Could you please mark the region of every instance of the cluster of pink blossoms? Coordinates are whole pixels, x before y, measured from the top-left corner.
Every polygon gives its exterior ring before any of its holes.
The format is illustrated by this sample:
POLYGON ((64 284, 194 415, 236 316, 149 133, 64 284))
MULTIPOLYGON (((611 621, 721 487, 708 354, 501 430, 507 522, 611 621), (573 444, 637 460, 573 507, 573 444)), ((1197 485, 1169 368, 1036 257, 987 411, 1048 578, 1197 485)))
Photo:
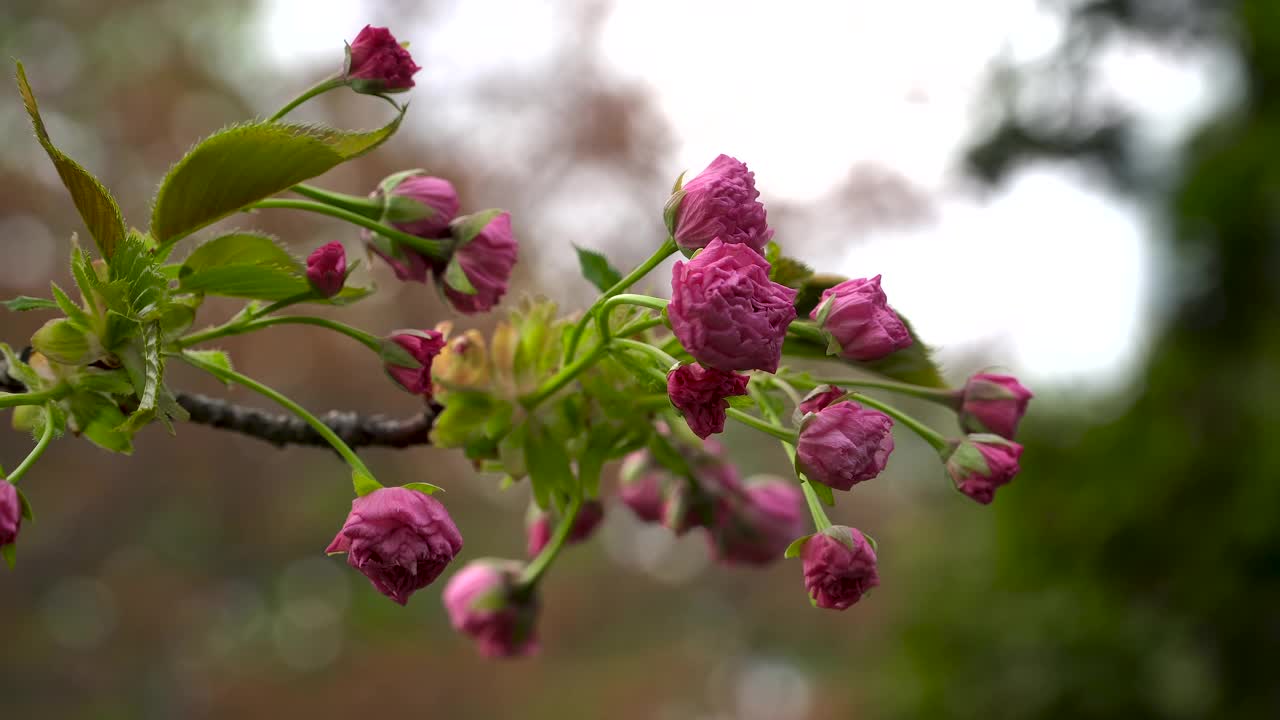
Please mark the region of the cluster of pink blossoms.
MULTIPOLYGON (((658 422, 657 435, 678 458, 681 472, 646 448, 629 454, 623 464, 617 496, 641 521, 661 524, 679 535, 701 528, 718 563, 761 566, 781 558, 790 545, 803 560, 804 586, 816 607, 848 609, 879 583, 875 542, 857 529, 825 523, 808 536, 804 496, 798 484, 774 476, 744 481, 710 436, 724 431, 731 398, 746 395, 752 372, 777 373, 788 331, 797 318, 795 289, 772 280, 765 250, 773 234, 751 172, 738 160, 723 154, 673 194, 664 214, 672 240, 690 257, 674 266, 667 314, 673 335, 696 362, 673 367, 666 378, 669 400, 703 444, 695 444, 658 422)), ((452 183, 417 170, 390 176, 370 197, 382 206, 382 222, 425 242, 421 246, 366 232, 363 242, 403 280, 426 283, 432 277, 454 308, 463 313, 486 312, 503 298, 518 251, 507 212, 458 217, 460 202, 452 183), (439 242, 448 252, 427 252, 439 242)), ((440 501, 411 488, 383 488, 359 498, 328 552, 341 553, 381 591, 399 603, 437 578, 462 548, 462 538, 440 501)), ((894 449, 893 417, 857 401, 841 387, 819 386, 797 406, 796 467, 805 481, 843 492, 882 474, 894 449)), ((946 469, 959 491, 985 505, 1017 473, 1021 446, 1012 440, 1031 395, 1012 377, 982 373, 945 399, 957 410, 967 436, 944 447, 946 469)), ((537 600, 527 579, 528 565, 514 560, 481 559, 453 575, 443 595, 453 627, 473 637, 483 655, 516 657, 537 651, 537 600)), ((828 344, 828 352, 858 363, 873 363, 913 345, 913 334, 891 306, 878 277, 846 280, 824 290, 807 319, 828 344)), ((351 46, 348 74, 371 88, 404 89, 417 67, 386 30, 367 27, 351 46)), ((446 337, 437 330, 405 330, 388 337, 384 357, 387 372, 404 390, 432 400, 432 361, 446 346, 446 337)), ((347 264, 337 243, 318 249, 308 260, 308 278, 327 297, 340 291, 347 264)), ((604 504, 586 500, 562 540, 571 543, 588 539, 604 518, 604 504)), ((528 555, 537 558, 551 540, 557 517, 539 510, 527 522, 528 555)), ((9 528, 12 503, 0 496, 0 542, 9 528)))

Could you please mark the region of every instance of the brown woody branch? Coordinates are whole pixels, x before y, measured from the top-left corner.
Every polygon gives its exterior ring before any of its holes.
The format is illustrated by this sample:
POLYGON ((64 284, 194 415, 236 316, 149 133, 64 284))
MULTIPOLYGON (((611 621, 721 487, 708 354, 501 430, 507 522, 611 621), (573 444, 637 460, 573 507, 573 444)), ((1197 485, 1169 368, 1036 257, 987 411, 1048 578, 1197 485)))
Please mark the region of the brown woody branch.
MULTIPOLYGON (((225 400, 192 393, 176 393, 177 401, 190 415, 189 422, 239 433, 281 447, 289 445, 328 447, 328 443, 305 422, 294 416, 235 404, 225 400)), ((373 415, 364 416, 353 412, 330 411, 319 418, 350 447, 377 447, 400 448, 430 444, 429 433, 441 408, 437 405, 430 405, 417 415, 402 419, 373 415)), ((7 392, 25 392, 25 385, 9 376, 7 362, 0 356, 0 390, 7 392)))

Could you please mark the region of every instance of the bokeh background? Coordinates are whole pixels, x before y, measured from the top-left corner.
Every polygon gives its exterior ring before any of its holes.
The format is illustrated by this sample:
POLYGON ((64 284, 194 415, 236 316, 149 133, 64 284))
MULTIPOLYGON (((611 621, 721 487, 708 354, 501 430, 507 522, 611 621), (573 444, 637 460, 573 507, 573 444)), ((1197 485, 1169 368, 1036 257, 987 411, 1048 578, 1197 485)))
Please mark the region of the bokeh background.
MULTIPOLYGON (((323 451, 274 448, 198 426, 144 432, 131 459, 60 440, 25 483, 38 520, 24 529, 18 572, 0 572, 0 718, 315 718, 396 713, 426 718, 610 718, 614 720, 815 720, 853 718, 1280 718, 1280 709, 1280 321, 1280 4, 1272 0, 692 1, 5 0, 0 6, 0 55, 23 59, 55 141, 113 188, 129 220, 142 226, 159 177, 197 138, 243 118, 266 114, 341 63, 342 47, 366 22, 391 26, 423 66, 402 133, 375 154, 325 176, 320 185, 361 194, 392 171, 418 166, 455 180, 467 208, 510 208, 522 243, 515 296, 541 293, 574 308, 589 300, 570 243, 603 249, 620 267, 640 261, 662 237, 660 210, 673 177, 727 151, 752 165, 782 246, 824 270, 858 277, 882 272, 891 300, 935 346, 953 381, 990 364, 1013 370, 1038 394, 1024 429, 1025 470, 989 509, 950 492, 925 446, 904 434, 886 475, 842 499, 837 517, 879 537, 883 587, 843 615, 809 609, 794 561, 758 573, 711 566, 697 537, 677 542, 615 507, 597 541, 565 553, 545 587, 543 657, 519 663, 487 663, 448 628, 436 586, 400 609, 324 550, 351 500, 343 469, 323 451)), ((15 91, 0 91, 0 291, 6 297, 67 283, 67 240, 80 223, 31 133, 15 91)), ((313 407, 410 414, 415 409, 358 346, 301 327, 227 341, 238 367, 313 407)), ((473 557, 520 553, 526 488, 503 491, 448 452, 426 448, 368 453, 387 479, 440 483, 473 557)), ((374 332, 431 325, 451 316, 426 287, 398 285, 384 267, 371 269, 379 294, 339 315, 374 332)), ((276 211, 233 221, 278 233, 301 253, 334 238, 360 249, 346 226, 276 211)), ((376 100, 332 92, 298 115, 348 128, 380 125, 388 110, 376 100)), ((774 447, 733 432, 727 439, 748 474, 786 469, 774 447)), ((23 345, 41 318, 3 314, 0 340, 23 345)), ((0 458, 21 458, 28 440, 13 431, 0 436, 0 458)), ((175 368, 174 385, 214 394, 225 390, 175 368)), ((200 320, 214 323, 235 305, 209 302, 200 320)))

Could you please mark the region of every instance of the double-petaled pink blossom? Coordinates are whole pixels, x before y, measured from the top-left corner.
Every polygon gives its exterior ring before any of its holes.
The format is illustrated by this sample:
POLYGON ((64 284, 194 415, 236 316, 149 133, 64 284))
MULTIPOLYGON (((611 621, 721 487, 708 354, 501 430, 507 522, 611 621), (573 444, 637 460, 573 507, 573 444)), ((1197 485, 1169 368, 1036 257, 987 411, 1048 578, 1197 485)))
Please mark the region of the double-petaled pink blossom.
POLYGON ((686 182, 670 199, 665 213, 669 231, 678 245, 688 251, 704 247, 717 238, 728 244, 741 244, 761 254, 774 233, 768 226, 765 209, 759 201, 753 174, 742 162, 723 153, 698 175, 686 182))
POLYGON ((880 275, 873 278, 848 280, 824 291, 820 302, 810 315, 830 338, 831 344, 829 351, 850 359, 861 361, 873 361, 911 345, 913 341, 908 329, 893 309, 888 305, 886 296, 880 286, 880 275))
POLYGON ((727 397, 747 395, 748 376, 729 371, 724 371, 695 364, 686 364, 673 369, 667 376, 669 397, 673 406, 681 412, 692 431, 699 437, 705 439, 711 435, 723 432, 729 406, 727 397))

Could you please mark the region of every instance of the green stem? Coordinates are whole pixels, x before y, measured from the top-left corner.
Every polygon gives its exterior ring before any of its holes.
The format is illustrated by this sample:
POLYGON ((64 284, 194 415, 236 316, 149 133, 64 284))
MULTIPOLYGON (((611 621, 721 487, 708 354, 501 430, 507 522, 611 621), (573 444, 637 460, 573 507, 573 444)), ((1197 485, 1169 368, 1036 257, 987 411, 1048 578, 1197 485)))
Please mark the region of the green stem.
POLYGON ((363 475, 370 480, 374 480, 374 475, 352 449, 326 425, 303 407, 275 390, 233 370, 209 363, 196 356, 184 352, 177 355, 185 362, 212 375, 225 382, 238 384, 275 402, 299 417, 310 426, 333 447, 354 471, 363 475))
POLYGON ((316 201, 356 213, 376 221, 383 216, 383 203, 371 199, 335 192, 304 184, 299 184, 290 188, 293 192, 316 201))
MULTIPOLYGON (((833 526, 809 480, 801 474, 796 473, 817 531, 820 532, 833 526)), ((768 419, 775 423, 781 422, 779 418, 765 398, 763 390, 749 385, 748 390, 768 419)), ((783 440, 782 445, 793 467, 795 466, 796 449, 794 444, 783 440)))
POLYGON ((307 292, 301 293, 275 302, 250 314, 249 320, 260 318, 271 314, 285 308, 306 300, 311 299, 317 296, 314 291, 308 290, 307 292))
POLYGON ((519 585, 527 592, 532 590, 557 556, 571 532, 577 515, 582 505, 582 499, 580 493, 574 497, 565 512, 547 545, 525 569, 520 578, 519 585))
POLYGON ((327 91, 347 85, 346 80, 340 75, 336 75, 319 82, 288 103, 267 120, 270 122, 275 122, 306 101, 327 91))
POLYGON ((613 338, 612 343, 619 348, 634 350, 645 353, 659 362, 663 366, 664 372, 669 372, 674 366, 680 364, 677 360, 653 345, 641 342, 619 338, 613 338))
POLYGON ((664 320, 660 317, 656 318, 646 318, 635 321, 618 330, 615 337, 628 337, 657 326, 664 325, 664 320))
POLYGON ((602 294, 585 313, 573 331, 566 349, 565 358, 569 359, 573 357, 583 334, 595 313, 607 300, 623 292, 637 282, 678 249, 674 239, 668 237, 666 241, 647 259, 602 294))
POLYGON ((357 213, 322 203, 300 200, 270 199, 257 202, 249 206, 250 209, 291 209, 312 212, 344 220, 352 224, 362 227, 403 244, 422 254, 434 259, 443 260, 448 256, 448 241, 424 239, 395 229, 377 222, 357 213))
POLYGON ((290 324, 319 326, 336 331, 358 341, 376 353, 381 352, 381 341, 373 335, 339 322, 325 318, 306 316, 280 316, 261 319, 216 327, 206 331, 185 336, 174 343, 181 350, 203 342, 222 337, 242 334, 275 325, 290 324))
POLYGON ((650 296, 635 294, 620 294, 610 298, 602 304, 596 312, 596 316, 601 337, 603 342, 607 342, 610 338, 609 323, 609 317, 613 309, 620 305, 634 305, 649 308, 660 312, 666 308, 668 301, 650 296))
POLYGON ((794 443, 796 439, 795 432, 753 416, 736 408, 727 409, 727 415, 743 424, 770 435, 788 443, 794 443))
POLYGON ((927 442, 942 455, 949 449, 949 444, 943 436, 920 421, 892 406, 860 393, 850 392, 841 399, 848 399, 878 409, 909 428, 927 442))
POLYGON ((61 385, 48 390, 22 393, 0 393, 0 409, 11 407, 33 405, 39 405, 51 400, 58 400, 70 393, 70 387, 61 385))
POLYGON ((845 378, 815 378, 811 380, 799 377, 791 377, 790 382, 811 388, 821 385, 829 385, 841 387, 859 387, 879 389, 937 402, 949 406, 953 405, 954 390, 931 388, 896 382, 845 378))
POLYGON ((798 409, 803 400, 799 393, 790 383, 775 375, 764 376, 769 381, 785 393, 795 409, 798 409))
POLYGON ((21 478, 43 454, 53 438, 55 431, 51 408, 46 404, 45 411, 45 420, 44 427, 36 445, 23 461, 13 471, 7 478, 8 482, 16 485, 21 478))
POLYGON ((817 325, 810 321, 795 320, 788 326, 787 333, 804 340, 820 344, 825 348, 827 344, 827 339, 825 335, 817 325))
POLYGON ((555 375, 550 378, 536 391, 520 399, 521 404, 528 409, 532 409, 566 385, 605 354, 609 347, 608 343, 600 343, 589 353, 579 358, 572 363, 564 367, 555 375))

